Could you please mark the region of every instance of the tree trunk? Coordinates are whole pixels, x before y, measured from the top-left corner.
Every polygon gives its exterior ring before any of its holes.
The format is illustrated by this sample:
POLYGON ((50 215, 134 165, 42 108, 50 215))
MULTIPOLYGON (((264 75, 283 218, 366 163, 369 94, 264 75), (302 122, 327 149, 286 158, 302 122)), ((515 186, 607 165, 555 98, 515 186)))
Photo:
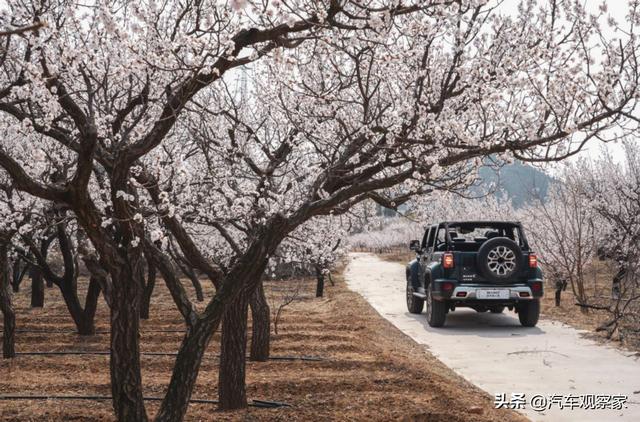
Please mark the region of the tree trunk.
POLYGON ((229 410, 245 408, 247 404, 245 381, 247 330, 248 300, 245 293, 236 296, 226 309, 222 321, 221 348, 218 387, 220 410, 229 410))
POLYGON ((201 302, 204 301, 204 298, 202 286, 200 282, 200 281, 195 273, 194 272, 194 276, 190 277, 191 281, 196 293, 196 297, 197 301, 201 302))
POLYGON ((270 309, 264 291, 263 283, 261 281, 250 299, 250 303, 252 318, 252 335, 250 353, 250 359, 253 361, 264 361, 268 360, 270 351, 270 309))
POLYGON ((12 286, 12 290, 15 292, 19 292, 20 288, 20 285, 24 278, 26 272, 33 267, 25 261, 23 266, 22 263, 22 258, 18 258, 13 261, 13 264, 10 260, 7 267, 7 271, 11 271, 11 276, 9 281, 12 286))
MULTIPOLYGON (((189 328, 184 338, 178 354, 169 385, 156 418, 156 422, 177 421, 183 420, 198 374, 205 349, 218 326, 227 307, 236 296, 243 294, 247 297, 255 290, 267 264, 267 256, 273 253, 276 248, 290 229, 282 220, 275 220, 267 232, 262 234, 262 239, 255 241, 235 263, 225 277, 215 295, 201 316, 189 324, 189 328)), ((226 388, 226 384, 219 383, 219 387, 226 388)), ((240 381, 244 386, 244 377, 240 381)))
POLYGON ((166 394, 154 422, 170 422, 183 421, 199 371, 201 362, 205 351, 213 335, 219 326, 222 315, 223 305, 219 302, 214 305, 216 309, 209 319, 198 320, 188 331, 183 340, 175 362, 170 383, 166 394))
POLYGON ((150 303, 152 294, 155 286, 156 278, 156 267, 151 263, 147 259, 148 269, 147 278, 147 282, 145 286, 144 291, 141 307, 141 319, 148 319, 149 317, 150 303))
POLYGON ((196 299, 201 303, 204 299, 202 286, 195 271, 189 262, 178 254, 174 252, 173 256, 176 263, 180 269, 190 280, 193 286, 196 293, 196 299))
POLYGON ((127 260, 125 266, 118 271, 113 270, 112 274, 113 283, 111 315, 110 362, 111 386, 113 406, 117 420, 123 422, 133 421, 138 422, 147 420, 146 412, 143 399, 140 360, 139 339, 140 306, 142 291, 142 281, 140 277, 140 272, 131 267, 131 261, 127 260))
POLYGON ((30 274, 32 283, 31 296, 31 307, 34 308, 38 307, 41 308, 44 306, 44 284, 42 272, 39 268, 33 267, 30 274))
POLYGON ((84 309, 82 306, 78 295, 76 279, 64 280, 60 283, 59 288, 68 310, 76 326, 78 334, 83 335, 91 335, 95 334, 95 315, 97 307, 97 303, 101 289, 100 282, 94 277, 90 278, 84 309))
POLYGON ((324 287, 324 275, 320 266, 316 264, 315 268, 317 280, 316 293, 316 297, 323 297, 324 287))
POLYGON ((8 247, 5 242, 0 242, 0 309, 3 314, 3 358, 11 358, 15 357, 15 313, 11 301, 11 294, 9 290, 10 278, 9 272, 8 247))
POLYGON ((83 314, 82 323, 78 327, 78 333, 81 335, 91 335, 95 334, 95 315, 97 308, 97 302, 98 302, 101 290, 101 286, 99 280, 91 276, 89 283, 83 314))
POLYGON ((21 280, 21 275, 22 271, 20 262, 22 261, 20 259, 16 259, 13 264, 12 269, 12 274, 10 282, 12 289, 15 293, 19 292, 19 287, 21 280))

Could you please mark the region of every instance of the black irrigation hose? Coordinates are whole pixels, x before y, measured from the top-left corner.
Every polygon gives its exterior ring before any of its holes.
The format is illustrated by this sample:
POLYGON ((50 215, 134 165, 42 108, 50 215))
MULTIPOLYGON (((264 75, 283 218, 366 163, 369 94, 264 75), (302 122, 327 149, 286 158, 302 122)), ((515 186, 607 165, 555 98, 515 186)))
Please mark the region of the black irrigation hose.
MULTIPOLYGON (((30 356, 51 355, 110 355, 110 351, 34 351, 32 352, 16 352, 16 355, 30 356)), ((325 359, 321 357, 311 356, 270 356, 268 360, 293 361, 297 360, 306 361, 324 361, 325 359)), ((173 352, 140 352, 140 355, 145 356, 177 356, 177 353, 173 352)), ((219 358, 219 355, 214 355, 209 357, 219 358)))
POLYGON ((282 402, 272 401, 257 400, 253 399, 251 405, 257 407, 271 408, 286 407, 293 407, 290 404, 282 402))
POLYGON ((270 356, 269 359, 272 360, 292 360, 313 361, 321 361, 325 360, 325 359, 321 357, 311 356, 270 356))
MULTIPOLYGON (((77 331, 71 330, 45 330, 23 329, 16 329, 15 332, 18 333, 24 333, 53 334, 77 334, 77 331)), ((186 330, 177 330, 142 330, 140 334, 151 333, 186 333, 186 330)), ((109 334, 111 331, 97 331, 91 335, 100 335, 109 334)), ((0 334, 4 331, 0 330, 0 334)))
MULTIPOLYGON (((0 400, 79 400, 112 401, 112 396, 87 396, 45 395, 0 395, 0 400)), ((247 405, 252 407, 265 408, 293 407, 291 405, 283 402, 259 400, 253 400, 247 405)), ((188 403, 209 404, 218 404, 218 400, 198 399, 190 399, 188 403)), ((150 401, 161 401, 164 399, 160 397, 144 397, 143 400, 150 401)))

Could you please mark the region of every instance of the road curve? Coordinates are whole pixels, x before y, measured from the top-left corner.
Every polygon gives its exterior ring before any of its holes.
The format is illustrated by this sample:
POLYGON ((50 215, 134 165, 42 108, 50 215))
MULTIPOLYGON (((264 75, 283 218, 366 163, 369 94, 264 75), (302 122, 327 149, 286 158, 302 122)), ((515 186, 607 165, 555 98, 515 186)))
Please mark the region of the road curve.
POLYGON ((403 265, 384 261, 374 255, 365 253, 351 253, 345 275, 348 286, 360 294, 386 319, 418 343, 426 346, 433 355, 466 379, 492 395, 504 393, 508 402, 512 393, 524 393, 527 400, 523 413, 535 421, 640 421, 640 360, 631 354, 583 338, 580 331, 554 321, 542 319, 536 328, 525 328, 520 325, 516 314, 507 311, 503 314, 479 313, 464 308, 448 314, 445 328, 432 328, 427 325, 425 315, 415 315, 408 313, 405 302, 405 270, 403 265), (564 395, 563 403, 567 404, 576 399, 570 397, 590 394, 601 395, 628 395, 627 407, 620 410, 607 410, 559 409, 558 404, 544 411, 533 410, 528 400, 536 395, 564 395))

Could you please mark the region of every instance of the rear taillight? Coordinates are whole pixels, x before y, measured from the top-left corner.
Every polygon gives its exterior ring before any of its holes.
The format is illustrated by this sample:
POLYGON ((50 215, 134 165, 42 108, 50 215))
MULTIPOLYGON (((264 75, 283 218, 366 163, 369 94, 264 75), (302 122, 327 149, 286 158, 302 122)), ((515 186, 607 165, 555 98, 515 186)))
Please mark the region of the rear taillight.
POLYGON ((529 262, 529 267, 532 268, 537 268, 537 255, 533 253, 531 253, 528 258, 529 262))
POLYGON ((454 268, 454 257, 452 253, 445 253, 443 256, 442 260, 443 268, 447 269, 451 269, 454 268))
POLYGON ((441 284, 441 288, 442 290, 447 292, 452 291, 454 287, 453 283, 447 282, 441 284))
POLYGON ((542 290, 542 283, 540 282, 535 282, 531 283, 531 289, 534 293, 541 292, 542 290))

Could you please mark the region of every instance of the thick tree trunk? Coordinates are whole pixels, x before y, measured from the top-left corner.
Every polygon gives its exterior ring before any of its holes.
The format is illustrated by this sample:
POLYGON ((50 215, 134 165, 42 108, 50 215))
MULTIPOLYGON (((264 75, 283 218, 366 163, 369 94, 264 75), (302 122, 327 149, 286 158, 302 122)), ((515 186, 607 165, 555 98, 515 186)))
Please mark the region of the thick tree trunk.
POLYGON ((220 325, 226 306, 234 295, 240 294, 243 283, 262 274, 264 267, 252 267, 250 258, 237 264, 234 269, 225 279, 215 296, 206 308, 202 316, 193 322, 183 339, 173 370, 171 380, 155 421, 160 422, 166 422, 179 421, 183 419, 197 378, 203 356, 209 342, 220 325))
POLYGON ((10 281, 12 288, 13 292, 19 292, 21 284, 27 271, 31 270, 33 267, 26 262, 22 265, 23 260, 21 258, 17 258, 12 264, 10 260, 7 267, 7 271, 11 270, 11 274, 10 281))
MULTIPOLYGON (((219 325, 226 307, 238 295, 244 294, 247 298, 256 289, 267 263, 267 256, 273 253, 276 248, 290 229, 282 220, 276 220, 269 228, 268 232, 262 232, 262 239, 255 241, 235 263, 225 277, 215 296, 207 306, 202 315, 191 323, 177 356, 170 383, 156 418, 156 422, 179 421, 183 419, 187 409, 189 400, 195 384, 204 352, 211 338, 219 325)), ((221 385, 226 389, 226 384, 221 385)), ((244 378, 240 381, 244 384, 244 378)))
POLYGON ((30 274, 32 283, 31 296, 31 307, 34 308, 38 307, 40 308, 44 306, 44 282, 42 272, 38 267, 32 267, 30 274))
POLYGON ((61 286, 60 289, 67 308, 73 320, 79 335, 91 335, 95 333, 93 325, 93 321, 87 321, 85 317, 84 312, 78 298, 77 294, 68 287, 61 286))
POLYGON ((8 245, 4 242, 0 242, 0 309, 3 315, 3 358, 11 358, 15 357, 15 314, 11 300, 11 294, 9 290, 10 280, 8 255, 8 245))
POLYGON ((155 286, 156 278, 156 267, 147 260, 148 264, 147 281, 145 286, 144 291, 143 297, 141 305, 141 319, 148 319, 149 317, 150 303, 152 294, 155 286))
POLYGON ((101 290, 101 286, 99 280, 91 276, 89 283, 87 294, 80 324, 77 325, 79 335, 91 335, 95 334, 95 315, 97 308, 97 302, 98 302, 101 290))
POLYGON ((90 279, 95 281, 98 285, 100 287, 99 292, 101 292, 106 302, 107 306, 111 307, 111 285, 107 271, 99 264, 97 258, 93 255, 89 255, 87 254, 82 257, 86 267, 90 274, 90 279))
POLYGON ((22 271, 20 262, 22 261, 19 258, 14 261, 12 267, 11 265, 12 272, 10 281, 13 292, 19 292, 20 276, 22 271))
POLYGON ((97 303, 101 289, 100 283, 95 277, 91 277, 89 283, 87 294, 85 301, 85 306, 83 307, 78 296, 76 280, 63 280, 59 287, 68 310, 76 326, 78 334, 83 335, 91 335, 95 334, 95 315, 97 307, 97 303))
POLYGON ((123 422, 133 421, 138 422, 147 420, 146 412, 143 399, 140 360, 139 339, 140 305, 143 287, 140 272, 131 267, 131 260, 119 271, 113 271, 111 275, 114 281, 112 295, 111 319, 110 360, 111 386, 113 405, 117 420, 123 422))
POLYGON ((205 351, 213 335, 219 326, 221 320, 223 307, 220 302, 214 305, 216 309, 212 314, 210 319, 198 320, 188 331, 183 340, 173 369, 172 376, 167 392, 163 400, 159 411, 154 422, 171 422, 183 420, 199 371, 201 362, 205 351))
POLYGON ((219 400, 219 410, 229 410, 243 408, 247 406, 245 378, 247 332, 248 301, 245 294, 240 294, 227 306, 222 321, 221 349, 218 384, 219 400))
POLYGON ((261 281, 250 299, 250 303, 252 318, 252 333, 250 353, 250 359, 253 361, 264 361, 268 360, 270 351, 270 309, 264 291, 263 283, 261 281))
POLYGON ((325 278, 324 280, 324 275, 322 271, 322 268, 318 265, 316 265, 315 268, 317 280, 316 293, 316 297, 323 297, 325 278))

